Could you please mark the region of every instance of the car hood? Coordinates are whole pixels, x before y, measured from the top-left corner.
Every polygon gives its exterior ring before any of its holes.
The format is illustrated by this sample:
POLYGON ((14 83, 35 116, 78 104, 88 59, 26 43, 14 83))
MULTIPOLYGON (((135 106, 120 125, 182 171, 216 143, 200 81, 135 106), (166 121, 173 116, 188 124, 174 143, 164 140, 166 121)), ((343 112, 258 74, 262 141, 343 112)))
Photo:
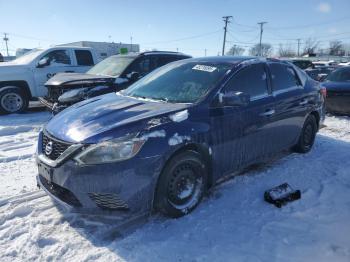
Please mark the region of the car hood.
POLYGON ((48 86, 72 85, 91 83, 100 83, 113 82, 116 78, 117 77, 108 76, 104 76, 91 74, 77 73, 59 73, 54 76, 47 81, 45 85, 48 86))
MULTIPOLYGON (((0 74, 3 76, 5 76, 9 74, 14 74, 23 73, 30 70, 31 69, 27 66, 29 65, 17 64, 9 62, 1 62, 0 65, 0 74)), ((8 80, 6 79, 1 79, 4 80, 8 80)), ((18 77, 17 75, 16 77, 18 77)))
POLYGON ((53 136, 61 140, 69 142, 95 143, 124 135, 130 133, 142 131, 145 127, 145 123, 151 118, 159 117, 174 112, 183 110, 189 106, 185 104, 176 104, 161 102, 155 102, 140 100, 111 93, 106 95, 101 96, 80 102, 64 110, 53 118, 47 125, 45 129, 53 136))
POLYGON ((324 83, 323 81, 321 85, 325 87, 327 90, 334 91, 350 91, 350 82, 339 82, 325 81, 324 83))

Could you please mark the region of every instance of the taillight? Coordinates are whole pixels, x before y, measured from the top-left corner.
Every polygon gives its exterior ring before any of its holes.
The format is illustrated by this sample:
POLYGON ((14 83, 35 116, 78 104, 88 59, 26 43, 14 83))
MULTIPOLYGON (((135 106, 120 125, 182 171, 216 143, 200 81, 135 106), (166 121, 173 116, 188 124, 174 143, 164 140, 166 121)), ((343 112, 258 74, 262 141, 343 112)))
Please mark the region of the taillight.
POLYGON ((323 86, 320 87, 320 92, 325 99, 327 96, 327 89, 323 86))

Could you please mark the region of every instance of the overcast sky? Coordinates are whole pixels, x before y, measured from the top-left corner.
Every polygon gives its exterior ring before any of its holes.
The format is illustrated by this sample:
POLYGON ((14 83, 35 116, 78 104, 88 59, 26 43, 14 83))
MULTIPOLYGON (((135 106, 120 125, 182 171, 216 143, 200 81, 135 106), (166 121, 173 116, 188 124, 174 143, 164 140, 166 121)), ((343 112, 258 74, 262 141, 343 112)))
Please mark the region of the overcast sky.
MULTIPOLYGON (((23 1, 15 0, 0 0, 0 31, 2 39, 4 31, 9 34, 9 48, 12 53, 17 48, 47 47, 51 45, 83 40, 94 41, 109 41, 129 43, 133 37, 133 43, 140 43, 141 50, 150 49, 180 51, 196 56, 203 56, 207 48, 207 55, 216 55, 221 52, 223 37, 223 26, 222 15, 232 15, 233 19, 229 26, 227 47, 234 44, 239 45, 247 49, 259 41, 259 29, 256 22, 267 21, 263 35, 263 42, 272 43, 276 51, 279 43, 290 44, 296 47, 296 39, 301 37, 301 41, 309 37, 314 37, 326 48, 330 39, 338 39, 350 43, 350 0, 319 1, 315 0, 286 0, 282 1, 274 0, 255 1, 249 0, 214 0, 210 1, 182 0, 171 1, 149 0, 145 1, 137 0, 130 1, 84 0, 62 0, 58 1, 42 0, 23 1)), ((4 53, 5 47, 4 41, 0 41, 0 52, 4 53)))

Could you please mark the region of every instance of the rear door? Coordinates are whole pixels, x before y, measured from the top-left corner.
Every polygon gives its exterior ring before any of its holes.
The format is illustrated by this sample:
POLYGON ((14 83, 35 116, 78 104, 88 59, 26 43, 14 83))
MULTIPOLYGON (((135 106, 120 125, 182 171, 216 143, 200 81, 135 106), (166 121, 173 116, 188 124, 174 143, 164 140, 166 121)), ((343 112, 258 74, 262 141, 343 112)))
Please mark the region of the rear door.
POLYGON ((78 50, 74 50, 74 57, 76 62, 76 66, 73 66, 75 67, 70 70, 73 72, 84 73, 90 69, 94 64, 94 61, 93 56, 90 50, 82 50, 76 49, 78 50))
POLYGON ((277 62, 272 62, 268 64, 271 75, 271 82, 273 91, 273 95, 275 99, 275 134, 274 145, 276 152, 287 148, 295 144, 301 132, 302 126, 309 107, 310 99, 304 89, 303 84, 299 78, 294 68, 290 65, 277 62))
MULTIPOLYGON (((268 87, 268 82, 266 69, 264 63, 258 63, 247 66, 242 69, 229 80, 223 89, 223 93, 230 92, 245 92, 251 96, 251 101, 248 106, 232 107, 225 107, 221 109, 221 114, 212 117, 213 135, 213 140, 217 146, 216 155, 223 173, 227 173, 239 169, 256 161, 263 156, 271 154, 270 145, 273 133, 271 131, 274 113, 274 100, 268 87)), ((211 112, 220 112, 215 110, 211 112)))

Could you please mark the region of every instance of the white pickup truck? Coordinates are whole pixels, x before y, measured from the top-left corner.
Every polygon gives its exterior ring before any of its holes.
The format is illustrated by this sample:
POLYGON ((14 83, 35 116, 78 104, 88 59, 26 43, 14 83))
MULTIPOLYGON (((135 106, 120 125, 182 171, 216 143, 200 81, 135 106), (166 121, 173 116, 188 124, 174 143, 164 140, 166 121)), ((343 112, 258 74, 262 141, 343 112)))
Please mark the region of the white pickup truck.
POLYGON ((92 66, 98 62, 97 56, 92 48, 63 46, 58 46, 46 49, 35 49, 16 59, 10 62, 6 62, 0 63, 0 114, 17 113, 21 112, 27 109, 30 100, 34 100, 47 94, 47 89, 44 85, 46 81, 57 73, 64 72, 71 72, 84 73, 92 66))

